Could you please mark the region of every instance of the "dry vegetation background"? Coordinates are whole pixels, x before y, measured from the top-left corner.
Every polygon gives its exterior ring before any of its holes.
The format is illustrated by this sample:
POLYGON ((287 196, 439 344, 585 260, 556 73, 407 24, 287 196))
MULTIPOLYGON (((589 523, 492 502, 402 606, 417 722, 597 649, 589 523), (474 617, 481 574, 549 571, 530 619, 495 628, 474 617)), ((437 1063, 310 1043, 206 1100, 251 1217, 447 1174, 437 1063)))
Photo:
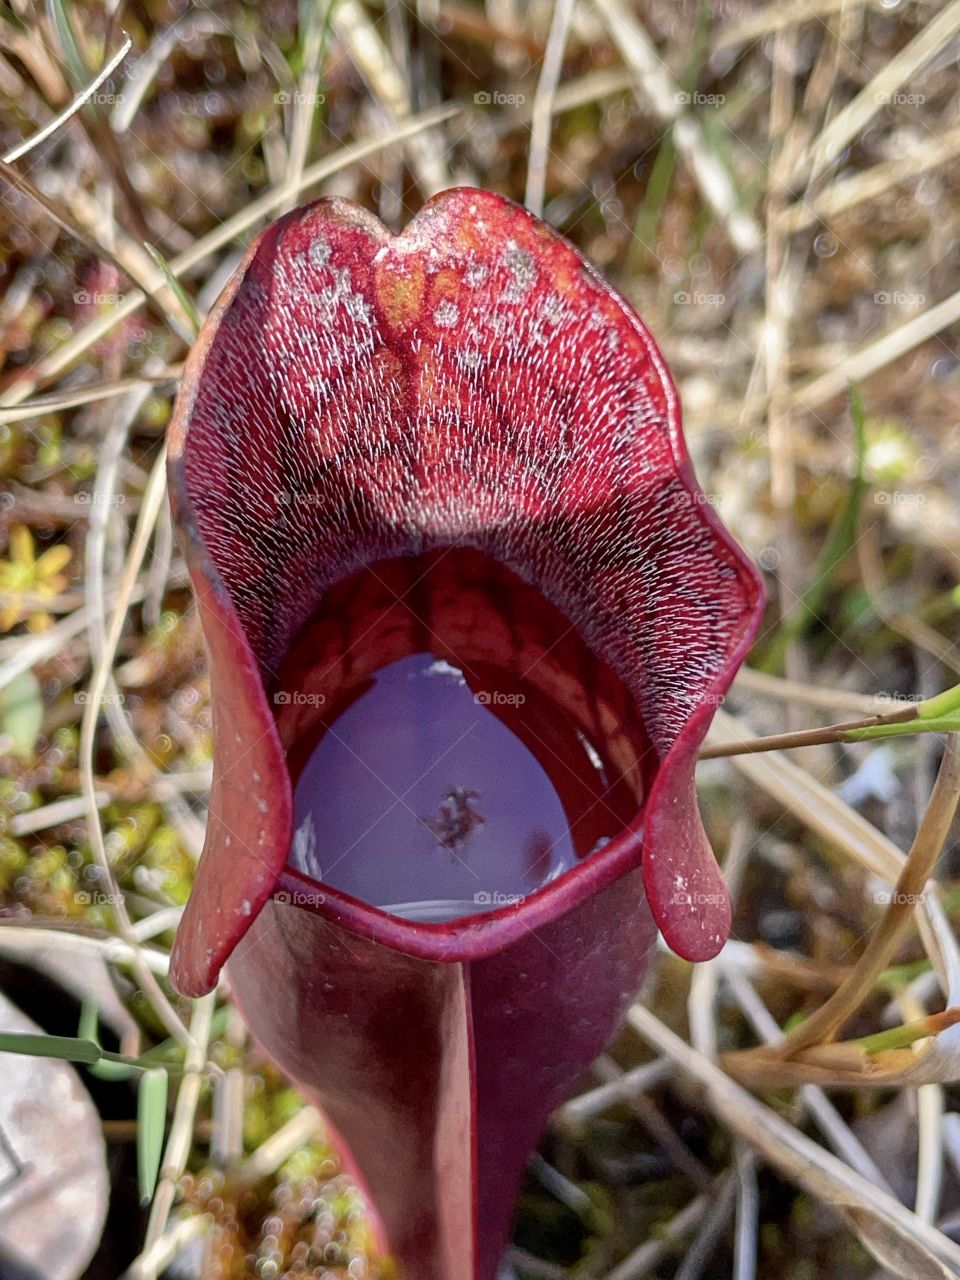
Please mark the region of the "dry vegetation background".
MULTIPOLYGON (((0 8, 0 177, 0 631, 0 987, 48 1033, 98 1035, 105 1046, 175 1067, 168 1101, 149 1099, 138 1123, 135 1082, 113 1063, 81 1071, 103 1121, 91 1130, 90 1152, 106 1141, 112 1201, 90 1173, 83 1213, 70 1208, 71 1162, 34 1160, 33 1212, 74 1225, 70 1248, 34 1238, 36 1275, 105 1277, 203 1276, 373 1278, 390 1270, 367 1256, 362 1210, 324 1142, 322 1123, 253 1051, 223 992, 190 1008, 164 986, 167 950, 201 842, 211 753, 208 688, 198 627, 165 504, 161 444, 185 350, 251 237, 271 217, 302 200, 333 192, 361 201, 398 229, 432 191, 466 181, 524 200, 582 248, 637 307, 663 348, 680 387, 692 455, 705 492, 766 572, 770 603, 764 631, 711 733, 714 746, 908 708, 960 681, 960 201, 960 2, 789 0, 779 3, 587 0, 389 3, 12 3, 0 8), (157 1147, 156 1118, 169 1120, 153 1203, 138 1207, 134 1146, 157 1147)), ((738 902, 733 940, 719 960, 696 970, 664 954, 644 1007, 555 1122, 528 1174, 512 1262, 520 1278, 759 1277, 795 1280, 960 1276, 960 1043, 941 1011, 960 1004, 960 860, 948 834, 960 778, 942 735, 911 735, 704 761, 700 801, 738 902), (724 1057, 806 1026, 777 1057, 724 1057), (832 1018, 797 1023, 839 990, 832 1018)), ((12 1156, 0 1176, 0 1272, 22 1246, 24 1173, 12 1156)), ((58 1078, 33 1082, 39 1132, 71 1146, 62 1093, 76 1082, 62 1063, 58 1078)), ((20 1027, 5 1001, 0 1027, 20 1027)))

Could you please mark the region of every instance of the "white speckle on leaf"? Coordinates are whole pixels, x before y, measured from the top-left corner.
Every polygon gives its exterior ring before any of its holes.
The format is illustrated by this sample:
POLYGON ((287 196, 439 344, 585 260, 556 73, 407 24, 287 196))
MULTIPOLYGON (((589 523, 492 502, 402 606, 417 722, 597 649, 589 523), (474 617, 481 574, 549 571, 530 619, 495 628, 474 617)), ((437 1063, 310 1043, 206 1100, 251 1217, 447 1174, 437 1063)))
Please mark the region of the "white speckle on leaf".
POLYGON ((314 267, 321 269, 325 267, 329 260, 331 250, 329 243, 325 240, 318 237, 311 244, 308 251, 310 261, 314 267))
POLYGON ((436 307, 433 318, 436 325, 441 328, 453 328, 459 319, 459 308, 451 300, 443 300, 436 307))

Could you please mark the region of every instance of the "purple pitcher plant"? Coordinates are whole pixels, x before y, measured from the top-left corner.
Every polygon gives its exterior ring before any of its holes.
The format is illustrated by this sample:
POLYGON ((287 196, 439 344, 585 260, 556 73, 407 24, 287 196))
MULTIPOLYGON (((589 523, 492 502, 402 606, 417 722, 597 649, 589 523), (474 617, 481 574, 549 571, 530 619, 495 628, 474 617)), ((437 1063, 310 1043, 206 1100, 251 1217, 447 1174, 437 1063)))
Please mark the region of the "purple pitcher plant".
POLYGON ((496 1280, 525 1164, 553 1110, 612 1038, 648 967, 658 928, 673 951, 694 962, 715 956, 730 931, 730 901, 698 814, 693 771, 709 721, 751 643, 762 603, 760 580, 694 481, 682 436, 678 397, 660 350, 628 304, 566 240, 522 208, 491 192, 457 188, 431 199, 398 236, 353 202, 325 198, 280 218, 256 239, 210 315, 188 360, 170 432, 170 494, 209 649, 215 764, 205 847, 173 950, 172 981, 185 996, 210 992, 225 962, 238 1005, 258 1043, 323 1110, 372 1204, 378 1239, 409 1280, 496 1280))

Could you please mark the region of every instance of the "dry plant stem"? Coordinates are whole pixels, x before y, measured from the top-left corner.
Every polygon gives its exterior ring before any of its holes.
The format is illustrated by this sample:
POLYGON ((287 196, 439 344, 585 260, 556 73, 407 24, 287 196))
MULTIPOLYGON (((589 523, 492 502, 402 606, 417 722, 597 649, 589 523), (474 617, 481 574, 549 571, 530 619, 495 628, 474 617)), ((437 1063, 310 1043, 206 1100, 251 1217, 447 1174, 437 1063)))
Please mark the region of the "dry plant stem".
MULTIPOLYGON (((294 105, 293 120, 283 183, 291 192, 288 208, 292 208, 296 200, 296 186, 302 176, 308 151, 320 85, 320 61, 323 43, 323 31, 329 16, 330 4, 336 0, 327 0, 326 4, 319 3, 310 7, 308 11, 306 32, 303 41, 303 64, 294 105)), ((280 212, 288 211, 282 205, 280 212)))
MULTIPOLYGON (((142 252, 134 254, 128 251, 125 255, 126 261, 122 261, 102 239, 89 234, 67 211, 43 193, 27 178, 6 162, 0 159, 0 176, 39 205, 60 228, 83 245, 94 255, 108 262, 122 275, 128 276, 144 291, 159 317, 167 323, 171 322, 170 311, 174 312, 180 327, 172 326, 179 337, 184 336, 182 326, 188 321, 181 303, 169 287, 165 287, 163 279, 142 252), (157 291, 164 288, 167 296, 163 303, 157 297, 157 291), (150 281, 143 279, 145 271, 154 277, 150 281)), ((125 237, 125 247, 129 248, 125 237)))
POLYGON ((574 1133, 582 1131, 586 1122, 614 1106, 626 1102, 663 1081, 671 1072, 671 1064, 667 1058, 658 1058, 653 1061, 617 1075, 608 1074, 606 1083, 577 1096, 563 1106, 555 1115, 555 1120, 566 1126, 574 1133))
MULTIPOLYGON (((893 884, 899 875, 905 860, 903 853, 891 840, 818 780, 794 764, 781 753, 773 752, 761 755, 734 756, 732 762, 737 768, 828 844, 886 883, 893 884)), ((941 988, 945 993, 960 989, 960 949, 935 894, 927 894, 920 904, 916 922, 941 988)), ((750 732, 741 720, 718 708, 707 738, 714 742, 737 742, 750 739, 750 732)))
POLYGON ((61 921, 40 919, 27 925, 0 920, 0 939, 6 949, 21 950, 28 956, 35 953, 38 933, 45 934, 45 946, 52 951, 60 951, 67 961, 71 954, 95 955, 106 963, 132 964, 137 954, 157 975, 166 976, 169 969, 169 953, 145 946, 138 940, 136 948, 114 937, 95 937, 77 932, 75 924, 66 929, 61 921))
POLYGON ((745 690, 784 701, 794 701, 804 705, 821 708, 843 710, 869 715, 889 713, 893 708, 902 707, 902 701, 889 696, 867 695, 847 690, 828 688, 778 677, 744 666, 735 678, 734 691, 745 690))
POLYGON ((951 41, 960 29, 960 0, 954 1, 943 9, 903 48, 892 58, 846 107, 831 120, 799 163, 795 180, 806 174, 813 179, 835 161, 842 151, 854 138, 863 133, 874 116, 897 92, 951 41))
MULTIPOLYGON (((58 375, 124 319, 135 313, 147 298, 140 289, 133 289, 114 310, 98 318, 82 328, 68 341, 42 359, 0 397, 0 404, 7 406, 17 405, 33 393, 35 389, 58 375)), ((346 147, 308 167, 295 187, 299 193, 355 162, 361 160, 425 129, 439 124, 459 113, 459 106, 445 106, 412 118, 372 139, 346 147)), ((178 278, 283 205, 292 194, 287 188, 269 190, 201 238, 167 264, 172 275, 178 278)))
POLYGON ((731 1180, 728 1172, 714 1180, 709 1192, 699 1195, 686 1206, 661 1228, 657 1238, 644 1242, 617 1266, 606 1275, 605 1280, 642 1280, 667 1256, 677 1250, 685 1237, 691 1233, 731 1180))
MULTIPOLYGON (((884 1175, 822 1089, 817 1085, 802 1083, 799 1087, 799 1098, 828 1144, 839 1157, 873 1184, 894 1194, 884 1175)), ((780 1027, 747 978, 725 964, 725 952, 720 961, 724 974, 724 984, 730 995, 758 1036, 767 1043, 779 1040, 782 1034, 780 1027)))
POLYGON ((186 1054, 183 1077, 181 1081, 157 1186, 152 1203, 144 1244, 144 1252, 149 1251, 161 1237, 173 1206, 178 1183, 185 1169, 193 1139, 193 1129, 210 1035, 216 996, 215 991, 194 1003, 189 1032, 193 1042, 186 1054))
POLYGON ((699 1280, 735 1208, 737 1192, 737 1180, 729 1173, 704 1217, 689 1249, 675 1275, 675 1280, 699 1280))
POLYGON ((857 348, 821 375, 795 390, 790 397, 790 404, 812 409, 843 393, 851 382, 859 384, 878 371, 960 319, 960 291, 956 291, 947 298, 890 330, 874 341, 857 348))
POLYGON ((923 893, 950 829, 960 797, 960 735, 950 734, 932 793, 888 907, 859 960, 844 983, 828 1001, 777 1044, 758 1051, 774 1059, 787 1059, 810 1047, 831 1042, 841 1027, 873 992, 878 975, 886 967, 912 920, 915 900, 923 893))
POLYGON ((132 46, 132 41, 128 36, 118 52, 106 63, 101 71, 88 86, 77 95, 67 108, 46 125, 37 133, 7 153, 3 158, 6 163, 10 164, 28 153, 50 136, 65 122, 84 106, 83 105, 112 74, 122 62, 132 46))
POLYGON ((954 162, 960 146, 960 127, 924 142, 912 142, 908 153, 880 162, 873 167, 835 181, 830 187, 797 201, 784 213, 784 226, 791 232, 803 230, 819 221, 830 222, 847 210, 867 201, 874 200, 895 186, 909 183, 930 169, 954 162))
MULTIPOLYGON (((926 1221, 934 1224, 939 1216, 944 1168, 944 1097, 941 1085, 932 1083, 918 1087, 916 1093, 918 1143, 916 1188, 914 1211, 926 1221)), ((907 989, 898 994, 897 1003, 904 1022, 924 1017, 924 1007, 907 989)))
MULTIPOLYGON (((775 3, 755 12, 747 12, 743 16, 718 27, 714 47, 717 51, 744 44, 753 43, 788 27, 819 23, 831 15, 849 9, 849 0, 804 0, 803 5, 786 5, 775 3)), ((882 7, 882 0, 868 0, 861 6, 865 9, 882 7)))
POLYGON ((322 1115, 313 1106, 306 1106, 289 1121, 262 1143, 240 1167, 237 1171, 237 1179, 240 1186, 250 1186, 273 1173, 292 1155, 323 1129, 322 1115))
MULTIPOLYGON (((363 7, 354 0, 336 0, 332 15, 332 23, 351 60, 386 113, 391 124, 397 124, 411 117, 408 89, 398 67, 363 7)), ((406 148, 411 167, 425 198, 451 185, 445 153, 437 137, 425 129, 405 134, 406 148)))
MULTIPOLYGON (((786 617, 799 593, 799 563, 794 514, 796 494, 795 464, 790 416, 785 404, 789 388, 788 359, 790 324, 797 290, 788 237, 780 229, 780 213, 788 194, 784 144, 789 140, 795 105, 792 68, 795 62, 795 31, 791 28, 778 32, 774 40, 768 133, 770 145, 774 149, 767 187, 765 245, 765 292, 762 354, 768 399, 768 442, 771 477, 771 500, 777 512, 777 538, 782 570, 778 575, 780 614, 786 617)), ((793 646, 788 654, 789 675, 793 675, 793 646)))
POLYGON ((38 397, 11 409, 0 410, 0 425, 16 422, 71 408, 80 407, 102 400, 119 396, 140 387, 145 387, 149 390, 166 383, 179 381, 182 371, 182 365, 176 365, 155 376, 149 377, 143 374, 80 386, 75 389, 38 397))
POLYGON ((737 1144, 735 1155, 738 1188, 734 1251, 734 1262, 732 1280, 754 1280, 757 1272, 757 1262, 760 1208, 755 1156, 742 1142, 737 1144))
POLYGON ((782 734, 766 736, 735 743, 726 743, 705 747, 700 753, 698 758, 703 760, 841 742, 847 741, 845 736, 849 731, 908 722, 918 718, 916 705, 912 705, 897 712, 875 715, 859 721, 846 722, 813 730, 803 730, 782 734))
POLYGON ((665 124, 672 124, 675 145, 688 163, 706 201, 726 228, 732 243, 740 253, 750 253, 762 244, 762 233, 751 215, 740 208, 733 180, 708 145, 699 123, 691 113, 683 111, 677 87, 646 31, 624 0, 593 0, 624 61, 634 73, 645 102, 665 124))
POLYGON ((858 564, 866 591, 874 610, 885 625, 948 667, 955 675, 960 676, 960 656, 955 645, 921 620, 894 607, 890 602, 890 593, 885 581, 883 564, 874 529, 870 528, 856 543, 858 564))
POLYGON ((573 12, 575 0, 555 0, 550 30, 533 104, 525 201, 525 206, 538 215, 542 215, 545 194, 553 105, 562 67, 565 44, 573 12))
MULTIPOLYGON (((633 1089, 624 1100, 625 1104, 674 1165, 690 1182, 696 1190, 703 1191, 710 1183, 711 1179, 708 1170, 696 1157, 645 1091, 633 1089)), ((622 1087, 625 1074, 608 1055, 602 1055, 594 1065, 594 1071, 608 1085, 622 1087)))
POLYGON ((834 1209, 874 1254, 907 1280, 937 1276, 939 1280, 953 1280, 960 1267, 960 1246, 923 1221, 892 1196, 872 1184, 813 1141, 723 1073, 720 1068, 689 1046, 644 1007, 635 1004, 628 1015, 630 1026, 655 1050, 669 1055, 681 1073, 702 1089, 705 1106, 731 1131, 781 1173, 792 1180, 819 1201, 834 1209))
MULTIPOLYGON (((131 594, 147 548, 151 531, 165 494, 165 450, 161 450, 147 488, 120 586, 117 606, 112 617, 105 647, 93 674, 81 726, 80 758, 82 789, 87 808, 87 825, 95 858, 114 901, 114 908, 121 936, 137 951, 138 943, 107 853, 98 811, 94 758, 96 726, 103 697, 109 684, 113 659, 117 649, 131 594)), ((193 1042, 155 977, 138 955, 133 962, 137 978, 168 1031, 189 1049, 193 1042)))
POLYGON ((197 1214, 180 1219, 171 1229, 140 1255, 123 1274, 120 1280, 152 1280, 167 1268, 170 1264, 188 1244, 204 1235, 210 1228, 210 1220, 204 1215, 197 1214))

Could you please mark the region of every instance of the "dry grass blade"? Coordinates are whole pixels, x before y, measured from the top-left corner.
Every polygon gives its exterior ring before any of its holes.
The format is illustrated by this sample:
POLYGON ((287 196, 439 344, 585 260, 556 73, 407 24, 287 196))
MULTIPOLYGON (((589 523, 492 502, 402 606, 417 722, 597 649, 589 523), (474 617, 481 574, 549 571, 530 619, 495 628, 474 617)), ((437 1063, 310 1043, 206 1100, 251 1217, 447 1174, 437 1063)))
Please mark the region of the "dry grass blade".
POLYGON ((898 91, 954 38, 960 29, 960 0, 954 0, 930 21, 907 46, 886 63, 856 97, 824 129, 798 164, 795 181, 803 177, 815 178, 834 161, 851 140, 866 129, 873 116, 886 104, 895 100, 898 91))
MULTIPOLYGON (((395 62, 360 4, 353 0, 336 0, 332 18, 335 30, 375 96, 382 105, 391 123, 397 124, 410 118, 411 110, 407 87, 395 62)), ((427 127, 404 136, 411 163, 424 196, 429 196, 451 185, 444 151, 427 127)))
MULTIPOLYGON (((905 857, 894 843, 834 793, 809 774, 774 751, 768 754, 735 756, 731 759, 736 768, 756 783, 832 846, 840 848, 873 875, 892 886, 898 879, 905 857)), ((960 1004, 960 951, 934 892, 928 889, 918 906, 917 922, 926 949, 943 990, 952 1004, 960 1004)), ((750 739, 753 735, 733 716, 721 710, 716 713, 707 741, 737 742, 750 739)))
POLYGON ((166 1270, 175 1259, 194 1241, 206 1234, 210 1228, 210 1221, 204 1216, 185 1216, 177 1222, 147 1250, 141 1253, 123 1274, 120 1280, 151 1280, 166 1270))
POLYGON ((11 164, 34 149, 59 129, 59 127, 79 111, 87 101, 111 76, 121 64, 132 46, 132 40, 127 36, 121 47, 106 63, 98 75, 79 93, 65 110, 58 115, 38 132, 8 152, 3 158, 7 164, 11 164))
POLYGON ((865 715, 881 715, 895 708, 898 701, 892 697, 856 693, 848 690, 826 688, 800 681, 794 681, 765 673, 745 665, 737 675, 734 685, 734 692, 745 690, 782 701, 830 710, 847 710, 865 715))
MULTIPOLYGON (((40 387, 69 367, 122 320, 135 313, 146 300, 146 295, 138 289, 128 293, 116 308, 80 329, 74 336, 31 369, 0 397, 0 406, 18 405, 40 387)), ((460 110, 455 106, 444 106, 422 114, 386 131, 378 137, 348 146, 306 168, 296 184, 295 191, 299 193, 352 164, 452 117, 460 110)), ((285 188, 271 190, 222 223, 168 263, 171 273, 178 278, 184 274, 287 202, 291 192, 285 188)))
MULTIPOLYGON (((874 992, 879 974, 886 968, 913 919, 915 905, 924 899, 925 891, 953 821, 960 796, 960 738, 950 734, 935 785, 915 839, 881 921, 871 935, 864 952, 842 985, 824 1004, 776 1044, 725 1055, 723 1061, 727 1070, 741 1080, 749 1080, 754 1087, 771 1087, 815 1080, 820 1083, 861 1083, 879 1087, 903 1081, 905 1069, 911 1079, 918 1079, 918 1069, 909 1052, 894 1045, 889 1051, 873 1052, 861 1042, 830 1047, 838 1031, 874 992)), ((916 1030, 931 1036, 956 1024, 958 1017, 951 1013, 936 1021, 924 1018, 916 1030)), ((928 1062, 936 1079, 943 1078, 944 1062, 928 1062)), ((960 1079, 960 1063, 952 1068, 960 1079)))
MULTIPOLYGON (((171 1125, 160 1170, 159 1180, 151 1205, 143 1252, 148 1253, 161 1238, 175 1201, 178 1183, 185 1169, 193 1142, 193 1132, 202 1081, 201 1073, 204 1066, 211 1033, 211 1022, 216 1000, 216 991, 194 1002, 190 1025, 191 1046, 187 1052, 171 1125)), ((139 1274, 146 1280, 150 1273, 145 1269, 141 1254, 139 1274)))
POLYGON ((909 149, 903 155, 881 162, 869 169, 837 180, 829 186, 801 199, 782 213, 783 229, 792 232, 803 230, 819 221, 829 222, 859 205, 876 199, 892 188, 913 182, 929 170, 942 165, 955 163, 960 146, 960 127, 937 137, 923 141, 912 140, 909 149))
POLYGON ((735 247, 742 253, 752 252, 762 244, 762 234, 751 215, 740 208, 735 184, 715 154, 711 151, 695 118, 681 109, 683 98, 643 27, 623 0, 593 0, 624 60, 634 73, 645 101, 662 121, 673 125, 673 136, 678 149, 688 162, 705 199, 725 226, 735 247))
POLYGON ((705 1103, 726 1127, 778 1171, 804 1188, 807 1192, 842 1216, 874 1258, 905 1280, 953 1280, 960 1271, 960 1247, 889 1195, 876 1187, 797 1130, 791 1124, 755 1098, 677 1036, 644 1007, 635 1004, 627 1017, 632 1028, 656 1051, 669 1055, 683 1075, 702 1089, 705 1103))
MULTIPOLYGON (((774 4, 754 12, 748 12, 725 23, 717 32, 714 48, 718 51, 761 40, 765 37, 789 28, 814 23, 822 23, 831 16, 849 9, 849 0, 804 0, 803 4, 774 4)), ((883 7, 883 0, 868 0, 862 7, 883 7)))
POLYGON ((319 1111, 311 1106, 306 1106, 257 1148, 238 1169, 237 1176, 240 1185, 250 1186, 271 1174, 295 1152, 323 1129, 323 1119, 319 1111))
POLYGON ((550 30, 532 109, 532 124, 528 160, 528 169, 525 200, 525 205, 538 215, 542 214, 545 191, 553 105, 562 68, 564 49, 576 0, 555 0, 550 30))
POLYGON ((960 319, 960 290, 946 299, 889 331, 878 339, 851 352, 824 374, 794 391, 790 398, 790 405, 812 409, 843 393, 852 382, 858 385, 907 352, 936 335, 960 319))
POLYGON ((150 389, 172 382, 178 382, 183 368, 177 364, 159 375, 120 378, 110 382, 86 384, 73 390, 37 397, 12 409, 0 410, 0 426, 22 421, 67 409, 84 406, 102 400, 124 395, 131 391, 142 388, 150 389))
MULTIPOLYGON (((138 943, 108 856, 99 816, 94 761, 94 742, 97 722, 111 675, 112 662, 118 646, 128 604, 165 491, 165 450, 161 450, 150 479, 120 587, 118 604, 113 616, 104 648, 93 675, 83 714, 80 749, 80 766, 90 839, 98 866, 113 900, 121 935, 136 951, 138 943)), ((154 976, 140 959, 134 959, 134 968, 146 994, 169 1032, 190 1050, 193 1046, 192 1039, 154 976)))

